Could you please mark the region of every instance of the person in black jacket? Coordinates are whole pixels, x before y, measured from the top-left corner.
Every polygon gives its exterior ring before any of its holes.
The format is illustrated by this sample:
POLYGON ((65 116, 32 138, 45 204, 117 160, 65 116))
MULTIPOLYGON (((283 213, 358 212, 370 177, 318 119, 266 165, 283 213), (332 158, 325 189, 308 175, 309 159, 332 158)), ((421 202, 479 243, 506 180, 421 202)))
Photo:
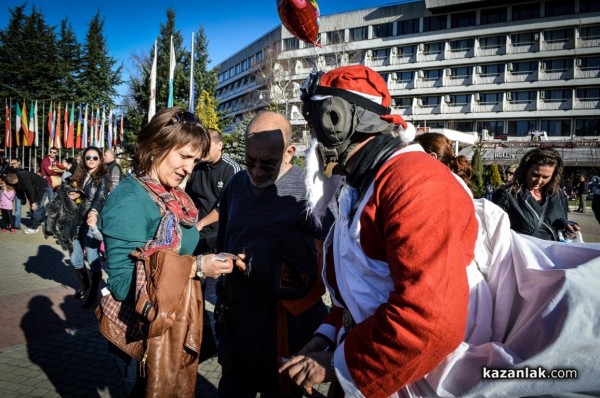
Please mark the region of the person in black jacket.
POLYGON ((31 234, 39 231, 39 226, 45 217, 45 204, 47 196, 47 181, 39 175, 30 171, 23 171, 19 172, 9 172, 6 177, 6 182, 14 187, 17 192, 17 196, 21 198, 25 197, 29 201, 30 207, 32 213, 30 226, 23 232, 26 234, 31 234))
POLYGON ((577 223, 568 220, 567 212, 568 206, 565 196, 561 191, 561 176, 563 169, 563 160, 555 150, 547 148, 536 148, 526 153, 521 160, 513 179, 509 184, 498 189, 492 197, 492 201, 502 208, 508 214, 511 224, 511 228, 517 232, 548 240, 560 240, 559 231, 571 238, 580 229, 577 223))
POLYGON ((92 278, 90 292, 84 307, 94 307, 97 301, 97 292, 102 275, 100 253, 99 255, 100 242, 92 236, 89 225, 96 225, 100 214, 109 192, 110 183, 107 169, 100 150, 95 147, 87 147, 82 154, 83 163, 78 165, 70 182, 72 188, 69 197, 79 205, 77 212, 76 230, 74 234, 73 250, 70 257, 75 273, 81 285, 74 295, 75 299, 82 299, 90 287, 89 279, 84 262, 84 251, 90 266, 92 278))

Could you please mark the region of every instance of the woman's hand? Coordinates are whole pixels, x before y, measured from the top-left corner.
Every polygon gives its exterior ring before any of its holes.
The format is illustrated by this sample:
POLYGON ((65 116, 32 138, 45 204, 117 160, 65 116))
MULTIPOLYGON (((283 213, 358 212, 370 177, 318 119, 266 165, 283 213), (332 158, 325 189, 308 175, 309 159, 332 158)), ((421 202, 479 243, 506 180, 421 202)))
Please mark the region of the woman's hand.
POLYGON ((38 207, 37 203, 32 203, 31 206, 31 210, 35 211, 39 208, 38 207))
POLYGON ((98 213, 95 211, 91 211, 88 213, 87 220, 87 224, 91 226, 97 224, 98 213))
POLYGON ((81 197, 80 193, 78 192, 72 191, 68 193, 68 197, 72 200, 75 201, 81 197))
POLYGON ((312 352, 306 355, 299 355, 291 358, 279 368, 279 373, 287 372, 292 381, 297 385, 302 388, 310 395, 313 391, 312 386, 316 384, 333 381, 335 377, 335 372, 331 365, 332 361, 333 352, 329 351, 323 351, 319 352, 312 352))

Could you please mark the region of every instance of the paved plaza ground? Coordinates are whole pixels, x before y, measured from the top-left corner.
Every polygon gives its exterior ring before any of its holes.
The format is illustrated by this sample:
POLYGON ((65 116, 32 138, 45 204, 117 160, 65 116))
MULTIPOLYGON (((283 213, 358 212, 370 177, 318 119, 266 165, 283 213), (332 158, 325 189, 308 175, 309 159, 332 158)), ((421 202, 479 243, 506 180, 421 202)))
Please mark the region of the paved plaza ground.
MULTIPOLYGON (((124 394, 111 358, 106 350, 106 343, 98 331, 93 310, 81 309, 82 302, 72 298, 76 282, 67 260, 67 256, 52 238, 45 239, 42 233, 25 235, 19 230, 16 234, 0 233, 0 354, 0 396, 4 398, 29 397, 122 397, 124 394)), ((198 380, 196 396, 211 398, 216 396, 216 388, 220 375, 220 368, 215 358, 201 364, 198 370, 198 380)), ((587 214, 570 213, 570 218, 582 226, 584 239, 588 242, 600 242, 600 228, 589 208, 587 214)), ((319 390, 325 394, 326 386, 319 390)), ((319 392, 315 396, 323 396, 319 392)))

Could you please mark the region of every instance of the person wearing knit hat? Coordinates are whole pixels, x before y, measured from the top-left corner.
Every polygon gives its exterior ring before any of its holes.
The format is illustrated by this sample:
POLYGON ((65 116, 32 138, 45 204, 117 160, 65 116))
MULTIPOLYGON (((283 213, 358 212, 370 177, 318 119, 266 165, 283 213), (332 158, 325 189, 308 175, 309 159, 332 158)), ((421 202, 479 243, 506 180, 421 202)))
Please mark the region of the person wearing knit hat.
POLYGON ((472 262, 478 226, 472 199, 448 168, 424 152, 419 144, 406 145, 414 138, 414 127, 390 110, 391 97, 385 82, 377 72, 363 65, 336 68, 326 73, 312 73, 302 87, 303 114, 311 129, 313 137, 308 155, 306 180, 311 216, 318 220, 331 197, 337 195, 339 215, 323 247, 324 268, 323 277, 332 299, 333 308, 310 342, 279 369, 310 394, 314 384, 329 381, 332 396, 373 397, 391 396, 408 384, 423 378, 460 345, 465 334, 469 288, 465 269, 472 262), (444 193, 442 198, 432 193, 444 193))

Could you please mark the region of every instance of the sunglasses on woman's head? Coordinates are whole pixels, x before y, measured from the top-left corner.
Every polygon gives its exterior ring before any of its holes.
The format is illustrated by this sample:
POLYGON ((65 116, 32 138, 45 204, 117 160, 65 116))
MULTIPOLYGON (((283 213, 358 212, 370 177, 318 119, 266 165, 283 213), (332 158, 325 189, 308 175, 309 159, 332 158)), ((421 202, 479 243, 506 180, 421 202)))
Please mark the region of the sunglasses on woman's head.
POLYGON ((173 116, 171 119, 170 125, 179 123, 191 125, 196 126, 194 125, 202 126, 201 122, 200 121, 197 116, 192 113, 187 111, 183 111, 173 116))
POLYGON ((85 160, 88 161, 90 160, 97 161, 99 160, 99 157, 98 156, 94 156, 88 155, 89 156, 85 156, 85 160))

